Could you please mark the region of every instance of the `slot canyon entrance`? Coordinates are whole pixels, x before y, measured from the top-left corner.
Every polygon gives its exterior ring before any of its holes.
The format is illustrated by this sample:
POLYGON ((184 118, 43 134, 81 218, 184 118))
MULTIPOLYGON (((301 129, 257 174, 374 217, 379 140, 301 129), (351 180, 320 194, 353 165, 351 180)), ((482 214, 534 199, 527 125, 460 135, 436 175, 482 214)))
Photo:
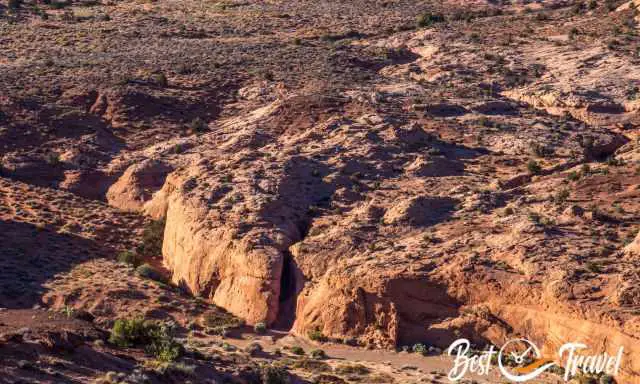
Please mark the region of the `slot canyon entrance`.
POLYGON ((298 267, 293 256, 289 251, 285 251, 283 255, 284 259, 280 283, 279 310, 275 323, 273 324, 273 328, 282 331, 290 331, 296 319, 297 300, 298 296, 304 285, 304 277, 298 267))

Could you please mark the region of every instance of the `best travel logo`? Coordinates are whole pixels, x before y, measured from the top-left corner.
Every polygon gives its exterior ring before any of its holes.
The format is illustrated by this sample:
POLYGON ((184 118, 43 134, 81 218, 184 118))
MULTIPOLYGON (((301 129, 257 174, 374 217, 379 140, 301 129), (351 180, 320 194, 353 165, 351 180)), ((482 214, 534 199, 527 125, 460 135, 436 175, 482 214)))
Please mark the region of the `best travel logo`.
POLYGON ((514 339, 509 341, 498 351, 495 346, 479 353, 473 354, 470 341, 466 339, 458 339, 448 347, 448 354, 454 358, 454 364, 448 375, 449 380, 455 382, 461 380, 469 373, 480 375, 488 375, 496 362, 501 375, 513 382, 527 382, 556 367, 564 367, 564 380, 568 382, 579 373, 596 375, 605 374, 613 376, 617 375, 621 364, 624 348, 620 347, 616 355, 609 355, 605 353, 594 355, 589 355, 582 353, 589 347, 581 343, 566 343, 560 347, 557 354, 558 360, 544 358, 539 349, 534 343, 526 339, 514 339))

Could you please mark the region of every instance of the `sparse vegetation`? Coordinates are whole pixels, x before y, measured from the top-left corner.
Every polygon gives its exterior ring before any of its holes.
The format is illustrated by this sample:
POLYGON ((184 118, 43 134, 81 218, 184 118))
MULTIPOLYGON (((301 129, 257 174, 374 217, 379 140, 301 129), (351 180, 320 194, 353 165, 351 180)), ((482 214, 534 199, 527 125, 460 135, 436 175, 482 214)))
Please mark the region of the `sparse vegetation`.
POLYGON ((250 343, 245 349, 245 353, 246 351, 250 356, 254 356, 259 353, 263 351, 263 350, 262 346, 258 343, 256 342, 252 342, 254 343, 250 343))
POLYGON ((304 355, 305 353, 304 349, 302 347, 298 346, 294 346, 292 347, 291 348, 291 352, 296 355, 304 355))
POLYGON ((142 277, 157 281, 166 284, 167 280, 163 274, 154 267, 149 264, 145 263, 136 268, 136 273, 142 277))
POLYGON ((174 340, 171 327, 165 323, 146 321, 140 317, 127 319, 119 319, 115 322, 110 335, 109 342, 119 347, 144 347, 146 352, 155 357, 158 361, 167 362, 174 361, 183 354, 184 350, 183 346, 174 340))
POLYGON ((534 160, 530 160, 527 164, 527 169, 531 175, 537 175, 541 173, 542 171, 542 169, 540 165, 534 160))
POLYGON ((369 368, 361 364, 343 364, 336 367, 335 370, 336 373, 344 375, 350 375, 363 376, 367 375, 371 372, 369 368))
POLYGON ((164 234, 165 221, 163 218, 162 220, 152 221, 147 224, 143 232, 142 241, 141 245, 138 248, 138 254, 148 257, 155 257, 162 254, 162 245, 164 234))
POLYGON ((261 372, 261 379, 264 384, 290 384, 290 376, 288 372, 282 368, 271 365, 267 365, 262 367, 261 372))
POLYGON ((117 257, 117 261, 137 267, 141 264, 141 261, 137 255, 134 251, 126 250, 128 251, 123 251, 119 253, 117 257))
POLYGON ((243 325, 242 321, 236 317, 228 313, 220 311, 209 311, 204 314, 202 318, 202 324, 206 329, 208 333, 224 336, 232 329, 237 328, 243 325))
POLYGON ((564 188, 560 190, 554 195, 553 199, 557 204, 561 204, 565 203, 570 196, 570 192, 568 189, 564 188))
MULTIPOLYGON (((9 360, 9 373, 41 380, 116 383, 234 381, 275 384, 304 381, 327 384, 444 381, 445 376, 422 369, 440 349, 425 342, 407 345, 386 364, 384 346, 407 343, 409 333, 435 324, 419 303, 439 302, 451 315, 436 324, 443 336, 479 340, 468 333, 479 328, 524 335, 527 327, 513 310, 494 313, 479 302, 519 305, 523 298, 562 319, 580 313, 584 321, 604 324, 614 332, 639 333, 628 324, 638 313, 636 273, 640 167, 635 110, 640 99, 638 10, 624 8, 610 13, 627 0, 586 1, 296 1, 216 0, 212 3, 114 2, 55 0, 5 0, 0 7, 4 54, 0 62, 1 223, 0 292, 4 329, 20 307, 20 327, 30 329, 20 361, 9 360), (283 337, 292 320, 307 341, 292 348, 295 338, 283 337), (355 363, 334 342, 361 348, 355 363), (76 337, 88 354, 57 352, 76 345, 76 337), (164 221, 149 221, 165 215, 170 221, 165 235, 164 221), (112 330, 108 343, 101 328, 112 330), (247 317, 250 326, 231 313, 247 317)), ((598 331, 592 342, 601 346, 604 334, 598 331)), ((0 348, 16 347, 19 336, 0 348)), ((592 376, 600 384, 611 382, 602 376, 592 376)))
POLYGON ((256 332, 258 334, 263 334, 266 332, 267 328, 266 324, 262 322, 261 322, 254 324, 254 332, 256 332))
POLYGON ((421 343, 418 343, 413 345, 412 350, 415 353, 426 355, 428 354, 428 350, 427 346, 421 343))
POLYGON ((327 358, 327 356, 325 352, 321 349, 315 349, 314 351, 313 349, 310 353, 311 358, 316 359, 323 359, 327 358))
POLYGON ((320 328, 315 328, 315 329, 308 332, 308 336, 310 340, 321 342, 325 342, 329 339, 321 332, 320 328))
POLYGON ((198 117, 191 121, 189 127, 192 132, 198 134, 203 133, 208 131, 208 125, 202 119, 198 117))
POLYGON ((587 270, 593 273, 600 273, 602 272, 602 268, 599 263, 593 262, 588 262, 586 265, 587 270))
POLYGON ((443 14, 428 12, 428 11, 421 14, 417 17, 417 23, 419 27, 429 27, 435 24, 445 22, 446 20, 443 14))

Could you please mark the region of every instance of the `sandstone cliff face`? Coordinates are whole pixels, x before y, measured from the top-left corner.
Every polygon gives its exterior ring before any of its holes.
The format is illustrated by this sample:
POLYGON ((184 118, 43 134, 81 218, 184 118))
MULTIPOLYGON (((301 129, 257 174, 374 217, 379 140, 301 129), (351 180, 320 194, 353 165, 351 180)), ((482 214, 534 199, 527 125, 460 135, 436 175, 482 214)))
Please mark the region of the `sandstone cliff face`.
MULTIPOLYGON (((105 296, 131 293, 123 280, 116 290, 98 288, 77 294, 91 277, 68 275, 80 283, 67 286, 55 274, 69 272, 75 262, 93 254, 112 258, 121 251, 136 249, 146 217, 166 219, 161 259, 175 284, 253 323, 261 322, 306 337, 310 332, 367 346, 388 348, 421 342, 442 347, 463 336, 480 345, 499 344, 515 336, 530 337, 550 353, 565 341, 582 341, 600 351, 626 347, 623 383, 637 383, 640 333, 640 187, 640 74, 637 0, 621 2, 617 13, 608 2, 451 0, 441 1, 223 1, 212 8, 191 0, 175 2, 90 2, 80 15, 53 9, 55 5, 24 0, 16 10, 0 0, 3 50, 0 54, 0 156, 2 215, 10 244, 0 272, 0 295, 17 304, 24 286, 30 307, 51 279, 59 290, 50 301, 61 308, 69 297, 96 307, 102 318, 145 308, 141 294, 135 307, 111 312, 105 296), (56 263, 21 245, 35 240, 55 249, 56 263), (18 275, 23 268, 38 271, 33 277, 18 275), (46 48, 43 52, 42 28, 47 28, 46 48), (95 203, 106 199, 112 209, 95 203)), ((88 271, 109 270, 112 262, 88 271)))
MULTIPOLYGON (((527 171, 517 169, 498 180, 476 168, 484 151, 448 140, 455 127, 425 119, 420 125, 389 122, 366 110, 351 118, 332 116, 301 129, 282 116, 302 97, 295 94, 221 123, 221 132, 199 138, 198 155, 169 175, 163 187, 142 208, 153 217, 167 217, 163 249, 164 264, 173 272, 172 280, 252 323, 263 322, 304 336, 317 331, 328 337, 354 340, 363 344, 387 347, 421 341, 445 348, 455 338, 468 337, 477 343, 499 344, 516 335, 528 334, 550 352, 569 336, 612 353, 618 342, 634 355, 637 331, 628 312, 618 306, 636 306, 628 284, 604 275, 586 269, 577 254, 589 251, 590 226, 604 226, 600 213, 566 208, 536 197, 552 195, 562 187, 565 177, 551 170, 579 171, 575 164, 609 156, 627 141, 621 135, 581 124, 571 124, 571 132, 559 137, 535 136, 539 146, 553 147, 572 158, 546 156, 547 176, 528 176, 514 186, 507 181, 527 171), (557 224, 581 227, 573 238, 554 236, 544 219, 558 214, 557 224), (596 285, 613 299, 606 299, 587 287, 596 285)), ((529 156, 530 140, 550 122, 543 121, 518 134, 522 147, 508 148, 509 156, 529 156)), ((354 109, 361 96, 353 93, 337 104, 340 108, 354 109)), ((593 185, 580 180, 576 186, 575 198, 593 193, 593 185)), ((498 148, 505 143, 500 136, 513 134, 507 131, 487 140, 498 148)), ((382 92, 367 101, 375 105, 386 95, 382 92)), ((505 118, 519 121, 524 117, 517 115, 505 118)), ((625 365, 625 373, 638 367, 625 365)))
POLYGON ((263 321, 269 324, 274 323, 278 310, 278 302, 280 291, 280 278, 283 260, 281 251, 272 246, 259 249, 250 249, 251 245, 245 241, 235 239, 232 230, 224 228, 209 228, 200 221, 205 213, 190 205, 179 196, 172 196, 168 204, 163 251, 165 255, 165 265, 173 272, 172 279, 174 283, 186 287, 194 294, 208 299, 252 324, 263 321))
MULTIPOLYGON (((444 47, 446 38, 423 32, 409 32, 368 42, 372 47, 392 49, 394 59, 378 72, 384 80, 368 89, 351 89, 320 96, 316 89, 289 91, 281 84, 260 83, 240 89, 235 108, 244 112, 220 119, 209 132, 182 140, 180 157, 159 149, 153 153, 172 169, 161 188, 144 178, 149 165, 132 165, 108 193, 113 204, 166 218, 162 258, 174 282, 254 324, 260 321, 305 336, 314 331, 335 339, 350 339, 363 345, 386 347, 422 342, 444 347, 461 336, 480 344, 501 343, 517 335, 528 335, 550 352, 566 341, 581 341, 612 354, 620 344, 632 356, 638 353, 637 288, 634 242, 622 253, 623 240, 636 235, 628 202, 640 197, 634 186, 640 179, 625 162, 601 161, 637 149, 618 125, 635 124, 638 109, 625 102, 621 86, 624 76, 637 70, 628 59, 616 56, 616 71, 605 77, 602 70, 580 77, 573 92, 564 87, 584 61, 600 60, 601 46, 578 52, 546 41, 535 41, 511 63, 512 67, 545 62, 547 76, 529 78, 526 87, 512 85, 501 71, 487 71, 489 78, 472 85, 453 81, 460 92, 418 101, 428 90, 441 89, 440 79, 455 79, 457 67, 483 74, 495 62, 463 42, 457 48, 465 53, 453 60, 444 47), (479 89, 496 99, 479 102, 473 95, 479 89), (608 84, 599 96, 588 91, 598 82, 608 84), (490 82, 502 83, 507 90, 497 95, 490 82), (619 206, 617 213, 606 212, 614 200, 619 206)), ((639 369, 633 361, 624 366, 626 376, 639 369)))
POLYGON ((145 202, 150 200, 153 193, 158 190, 163 186, 167 174, 171 171, 170 167, 161 162, 148 159, 130 166, 118 180, 107 191, 106 196, 108 203, 113 206, 126 211, 141 211, 145 202))

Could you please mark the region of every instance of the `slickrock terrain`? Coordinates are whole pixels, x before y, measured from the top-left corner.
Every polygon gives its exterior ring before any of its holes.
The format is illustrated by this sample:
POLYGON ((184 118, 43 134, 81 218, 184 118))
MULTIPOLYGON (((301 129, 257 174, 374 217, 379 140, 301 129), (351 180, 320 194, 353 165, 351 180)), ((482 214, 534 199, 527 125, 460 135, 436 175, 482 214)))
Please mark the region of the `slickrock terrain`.
MULTIPOLYGON (((545 355, 554 356, 562 343, 583 342, 592 354, 625 352, 616 383, 640 384, 640 55, 640 1, 421 1, 405 0, 353 1, 33 0, 0 0, 0 308, 0 382, 209 383, 445 383, 450 362, 440 355, 455 339, 468 338, 480 350, 521 336, 536 343, 545 355), (312 358, 300 357, 300 344, 327 351, 329 361, 316 350, 312 358), (405 350, 432 355, 417 366, 405 350)), ((576 376, 579 383, 609 383, 612 376, 576 376)), ((477 382, 502 382, 503 378, 468 375, 477 382)), ((539 382, 563 380, 549 372, 539 382)))

